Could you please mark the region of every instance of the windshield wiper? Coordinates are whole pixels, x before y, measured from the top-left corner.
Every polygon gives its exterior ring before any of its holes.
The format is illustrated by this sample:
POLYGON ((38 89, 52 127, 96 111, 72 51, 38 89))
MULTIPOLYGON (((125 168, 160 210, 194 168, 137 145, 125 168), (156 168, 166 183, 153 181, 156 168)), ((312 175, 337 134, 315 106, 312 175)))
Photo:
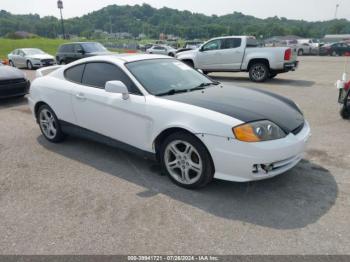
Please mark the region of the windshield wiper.
POLYGON ((188 92, 188 89, 171 89, 163 93, 156 94, 156 96, 162 96, 173 95, 179 93, 183 93, 188 92))
POLYGON ((171 89, 163 93, 156 94, 156 96, 162 96, 173 95, 179 93, 184 93, 189 92, 206 89, 206 87, 213 85, 219 85, 220 83, 221 82, 214 81, 212 82, 202 83, 199 85, 193 88, 187 89, 171 89))
POLYGON ((220 83, 216 81, 214 82, 212 82, 202 83, 196 87, 195 87, 191 89, 189 89, 189 91, 193 91, 205 89, 207 87, 213 85, 219 85, 220 83))

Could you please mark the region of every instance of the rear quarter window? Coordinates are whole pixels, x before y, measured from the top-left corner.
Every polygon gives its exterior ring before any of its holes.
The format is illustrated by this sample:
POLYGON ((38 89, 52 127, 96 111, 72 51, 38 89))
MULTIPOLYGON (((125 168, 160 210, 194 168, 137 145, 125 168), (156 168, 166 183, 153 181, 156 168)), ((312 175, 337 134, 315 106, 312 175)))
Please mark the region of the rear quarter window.
POLYGON ((85 85, 94 87, 104 89, 106 82, 115 80, 123 82, 128 88, 130 94, 142 95, 141 93, 132 81, 121 69, 114 65, 108 63, 102 62, 90 62, 92 63, 87 63, 84 72, 82 80, 82 84, 85 85))
POLYGON ((78 83, 81 83, 83 74, 85 68, 85 64, 80 64, 67 69, 66 71, 65 69, 64 75, 67 80, 78 83))

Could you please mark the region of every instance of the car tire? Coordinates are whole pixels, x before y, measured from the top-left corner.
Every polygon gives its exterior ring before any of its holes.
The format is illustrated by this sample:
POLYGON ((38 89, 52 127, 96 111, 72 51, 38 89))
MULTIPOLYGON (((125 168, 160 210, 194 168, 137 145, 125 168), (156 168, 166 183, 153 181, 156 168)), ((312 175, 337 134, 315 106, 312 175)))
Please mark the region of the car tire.
POLYGON ((298 56, 303 56, 304 55, 304 51, 301 49, 299 50, 298 51, 298 56))
POLYGON ((26 64, 27 64, 27 69, 29 70, 33 70, 33 68, 34 68, 32 63, 30 63, 32 62, 28 60, 26 64))
POLYGON ((173 53, 169 53, 168 56, 173 57, 175 57, 175 54, 173 53))
POLYGON ((269 74, 270 76, 269 67, 264 63, 255 63, 251 65, 249 69, 249 76, 251 81, 256 82, 265 82, 268 78, 269 74))
POLYGON ((37 117, 39 125, 39 126, 44 137, 49 141, 53 143, 58 143, 63 141, 65 137, 64 133, 62 132, 60 124, 56 115, 52 109, 47 105, 41 105, 37 113, 37 117))
POLYGON ((185 132, 176 132, 167 137, 162 144, 160 150, 160 157, 162 172, 168 175, 168 176, 175 184, 187 189, 198 189, 205 186, 212 181, 214 174, 214 166, 210 154, 204 145, 197 137, 185 132))
POLYGON ((11 67, 15 67, 15 65, 11 59, 9 62, 9 64, 11 67))
POLYGON ((345 107, 343 107, 340 112, 340 114, 342 118, 347 120, 348 119, 350 118, 350 114, 349 110, 345 107))

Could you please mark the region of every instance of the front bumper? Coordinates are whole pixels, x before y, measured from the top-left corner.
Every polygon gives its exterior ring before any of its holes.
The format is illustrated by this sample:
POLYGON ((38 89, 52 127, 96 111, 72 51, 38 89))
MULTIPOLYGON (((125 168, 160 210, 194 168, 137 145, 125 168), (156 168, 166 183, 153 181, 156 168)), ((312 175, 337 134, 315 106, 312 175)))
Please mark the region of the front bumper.
POLYGON ((13 97, 22 96, 26 95, 29 91, 30 85, 30 81, 28 80, 23 79, 23 81, 18 81, 18 82, 14 80, 8 80, 8 82, 4 82, 0 83, 0 98, 9 98, 13 97))
POLYGON ((241 182, 245 182, 265 179, 273 177, 283 173, 289 170, 299 163, 303 156, 307 142, 311 134, 310 126, 306 121, 304 127, 297 135, 291 133, 287 137, 278 140, 254 143, 247 143, 232 139, 210 135, 198 136, 208 148, 213 160, 215 168, 215 173, 214 178, 230 181, 241 182), (261 166, 270 166, 269 170, 265 171, 261 166))
POLYGON ((40 68, 50 66, 56 65, 56 61, 52 60, 48 60, 48 61, 43 60, 41 61, 35 61, 33 62, 32 60, 33 67, 40 68))

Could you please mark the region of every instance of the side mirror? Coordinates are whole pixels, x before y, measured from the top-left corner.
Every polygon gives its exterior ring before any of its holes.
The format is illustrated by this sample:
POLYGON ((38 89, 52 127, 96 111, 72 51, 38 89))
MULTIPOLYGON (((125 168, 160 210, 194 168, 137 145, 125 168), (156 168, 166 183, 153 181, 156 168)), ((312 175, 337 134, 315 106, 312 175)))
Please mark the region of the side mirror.
POLYGON ((77 53, 84 54, 85 54, 85 51, 83 49, 79 49, 78 51, 77 49, 77 53))
POLYGON ((121 94, 122 94, 122 98, 125 100, 129 99, 129 92, 126 86, 123 82, 119 81, 108 81, 105 85, 105 91, 110 93, 121 94))

